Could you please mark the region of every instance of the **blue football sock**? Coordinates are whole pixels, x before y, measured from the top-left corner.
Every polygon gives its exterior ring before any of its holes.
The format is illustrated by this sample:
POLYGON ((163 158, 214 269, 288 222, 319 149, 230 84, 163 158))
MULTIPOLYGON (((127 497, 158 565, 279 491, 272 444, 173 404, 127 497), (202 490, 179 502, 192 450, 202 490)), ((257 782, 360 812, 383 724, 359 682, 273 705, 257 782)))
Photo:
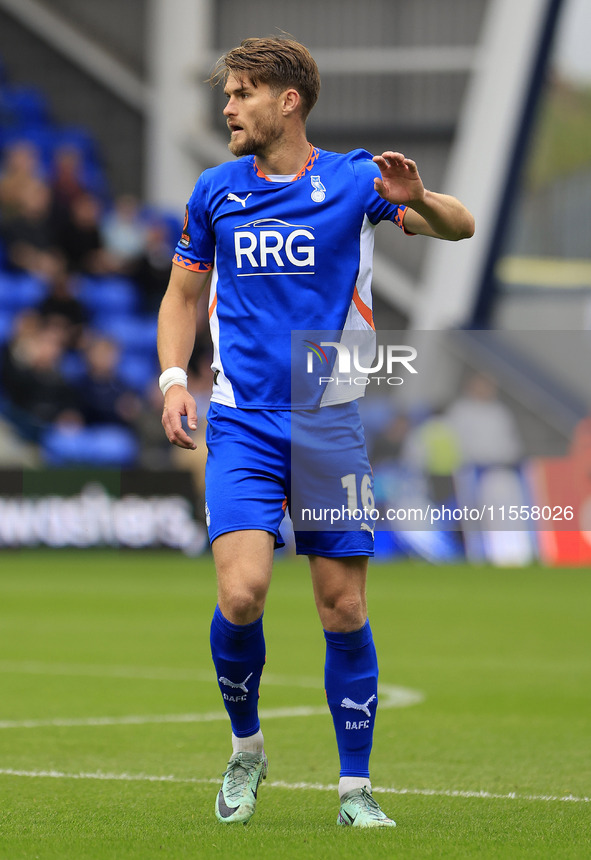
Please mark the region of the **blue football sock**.
POLYGON ((326 642, 325 684, 328 703, 334 722, 341 769, 340 776, 369 777, 369 761, 372 745, 377 699, 378 667, 376 653, 369 621, 358 631, 343 633, 324 631, 326 642))
POLYGON ((212 656, 225 706, 231 721, 232 731, 236 737, 248 737, 259 731, 258 704, 260 680, 265 661, 265 646, 262 617, 247 625, 236 625, 227 620, 217 605, 212 622, 210 639, 212 656))

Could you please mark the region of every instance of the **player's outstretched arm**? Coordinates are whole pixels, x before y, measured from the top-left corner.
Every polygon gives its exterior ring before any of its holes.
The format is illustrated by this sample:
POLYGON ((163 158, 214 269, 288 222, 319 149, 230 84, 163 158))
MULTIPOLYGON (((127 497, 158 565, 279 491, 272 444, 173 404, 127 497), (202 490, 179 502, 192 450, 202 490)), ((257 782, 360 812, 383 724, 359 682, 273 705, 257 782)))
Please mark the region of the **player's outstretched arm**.
MULTIPOLYGON (((161 304, 158 321, 158 352, 162 371, 172 368, 186 369, 194 347, 197 319, 197 303, 210 278, 210 272, 191 272, 173 264, 169 284, 161 304)), ((197 426, 197 416, 195 400, 183 385, 174 384, 165 393, 162 423, 169 441, 182 448, 195 449, 196 445, 183 428, 181 418, 187 416, 189 429, 195 430, 197 426)))
POLYGON ((405 216, 404 225, 410 232, 454 241, 472 236, 474 232, 474 217, 457 198, 425 189, 415 162, 405 157, 402 153, 387 151, 373 159, 380 169, 381 176, 374 180, 375 189, 379 195, 390 203, 407 205, 408 209, 405 216))

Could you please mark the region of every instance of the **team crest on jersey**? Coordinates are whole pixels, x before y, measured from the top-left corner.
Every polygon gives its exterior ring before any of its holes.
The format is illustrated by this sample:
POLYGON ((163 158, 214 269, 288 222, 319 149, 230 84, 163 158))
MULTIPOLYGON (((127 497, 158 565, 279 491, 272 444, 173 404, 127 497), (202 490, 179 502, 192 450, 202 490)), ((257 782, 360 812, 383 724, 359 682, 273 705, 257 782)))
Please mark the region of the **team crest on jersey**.
POLYGON ((322 183, 319 175, 310 177, 313 188, 314 189, 311 194, 311 199, 315 202, 323 202, 325 198, 326 194, 326 189, 322 183))

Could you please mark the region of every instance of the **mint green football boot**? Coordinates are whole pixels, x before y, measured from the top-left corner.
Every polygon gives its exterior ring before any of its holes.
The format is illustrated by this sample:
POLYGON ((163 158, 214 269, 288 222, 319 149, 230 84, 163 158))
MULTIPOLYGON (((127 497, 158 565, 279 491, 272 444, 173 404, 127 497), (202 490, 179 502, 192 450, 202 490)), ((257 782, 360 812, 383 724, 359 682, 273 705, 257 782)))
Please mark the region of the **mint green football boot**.
POLYGON ((215 811, 217 819, 224 823, 232 823, 237 822, 246 824, 255 812, 258 788, 261 780, 266 778, 268 766, 267 756, 263 753, 245 752, 239 752, 232 755, 229 761, 225 772, 222 786, 216 798, 215 811))
POLYGON ((396 827, 395 822, 387 817, 369 791, 365 788, 361 788, 350 791, 341 797, 341 805, 337 825, 367 828, 374 827, 396 827))

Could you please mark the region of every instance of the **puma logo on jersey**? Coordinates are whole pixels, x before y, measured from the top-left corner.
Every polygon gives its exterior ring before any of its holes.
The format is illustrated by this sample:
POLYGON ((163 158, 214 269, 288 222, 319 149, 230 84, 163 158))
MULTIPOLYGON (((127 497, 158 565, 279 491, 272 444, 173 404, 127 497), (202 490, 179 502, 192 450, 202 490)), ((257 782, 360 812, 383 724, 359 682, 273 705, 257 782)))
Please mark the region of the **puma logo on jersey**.
POLYGON ((247 194, 245 198, 241 198, 237 195, 233 193, 229 193, 226 199, 237 202, 241 204, 243 208, 245 208, 247 200, 252 195, 252 191, 251 193, 247 194))
POLYGON ((359 704, 355 702, 349 698, 344 698, 341 704, 341 707, 360 711, 364 712, 370 718, 371 714, 368 706, 376 699, 376 695, 372 695, 364 704, 359 704))
POLYGON ((235 683, 226 678, 222 676, 218 679, 220 683, 226 686, 230 687, 234 689, 241 689, 244 693, 248 693, 248 689, 246 686, 246 684, 252 676, 252 671, 244 680, 243 682, 235 683))

